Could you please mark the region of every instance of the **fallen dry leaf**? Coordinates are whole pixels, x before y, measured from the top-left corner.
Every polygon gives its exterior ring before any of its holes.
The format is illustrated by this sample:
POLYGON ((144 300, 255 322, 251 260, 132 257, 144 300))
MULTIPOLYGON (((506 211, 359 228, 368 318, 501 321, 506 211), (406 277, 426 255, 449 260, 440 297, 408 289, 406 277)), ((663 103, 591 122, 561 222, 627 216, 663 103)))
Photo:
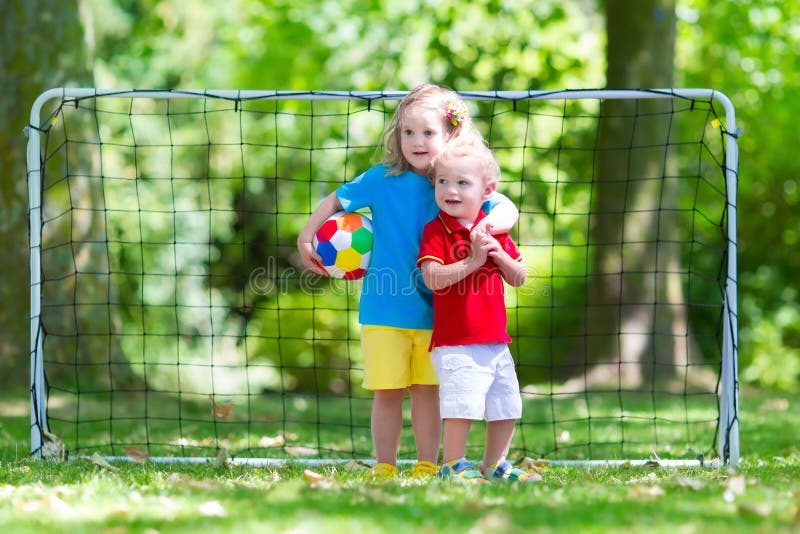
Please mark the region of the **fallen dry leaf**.
POLYGON ((232 416, 233 412, 233 404, 229 402, 222 404, 218 404, 212 395, 208 395, 212 405, 212 414, 215 418, 223 421, 227 420, 232 416))
POLYGON ((223 483, 211 480, 198 480, 182 473, 175 472, 169 475, 165 480, 172 486, 189 489, 206 490, 211 490, 220 488, 223 483))
POLYGON ((744 476, 740 474, 736 474, 729 477, 726 484, 726 488, 734 493, 734 494, 739 495, 744 493, 746 486, 746 481, 744 476))
POLYGON ((59 462, 65 460, 66 456, 65 451, 65 446, 62 440, 56 435, 46 430, 42 429, 42 439, 41 453, 43 458, 50 460, 59 462))
POLYGON ((229 455, 227 449, 223 448, 218 448, 215 454, 215 459, 220 465, 227 466, 229 459, 229 455))
POLYGON ((682 487, 685 487, 697 491, 703 488, 705 484, 701 479, 684 477, 677 480, 677 484, 682 487))
POLYGON ((334 484, 332 480, 319 473, 309 469, 305 469, 303 473, 303 479, 307 484, 309 488, 316 489, 331 489, 334 484))
POLYGON ((343 471, 347 472, 351 472, 364 471, 370 469, 370 465, 364 463, 360 461, 352 460, 354 461, 349 461, 344 463, 341 467, 343 471))
POLYGON ((724 492, 723 493, 723 500, 726 502, 732 502, 739 496, 745 492, 746 485, 746 481, 744 476, 740 474, 732 474, 727 480, 724 492))
POLYGON ((127 457, 134 462, 140 464, 144 464, 149 460, 149 455, 147 452, 137 448, 126 448, 125 451, 127 457))
POLYGON ((525 469, 537 471, 548 468, 550 465, 550 461, 543 459, 536 459, 525 457, 520 463, 520 468, 525 469))
POLYGON ((65 502, 57 496, 52 493, 40 499, 14 499, 11 504, 15 510, 28 514, 45 513, 58 515, 63 517, 68 516, 72 513, 72 508, 65 502))
POLYGON ((509 512, 503 509, 494 508, 477 520, 474 527, 471 531, 484 532, 507 532, 511 530, 512 521, 509 512))
POLYGON ((278 447, 282 447, 285 443, 284 436, 280 434, 274 437, 264 436, 260 438, 258 443, 259 447, 268 448, 278 447))
POLYGON ((658 469, 660 465, 657 461, 653 460, 648 460, 642 464, 642 469, 648 471, 656 470, 658 469))
POLYGON ((309 469, 305 469, 303 473, 303 479, 308 483, 320 482, 320 481, 324 480, 325 476, 321 474, 309 469))
POLYGON ((182 486, 190 477, 179 472, 173 472, 167 476, 166 481, 169 485, 174 486, 182 486))
POLYGON ((285 451, 295 456, 313 456, 318 454, 318 451, 315 449, 299 446, 286 446, 285 451))
POLYGON ((663 496, 666 492, 659 486, 637 486, 632 487, 628 494, 629 498, 637 499, 646 498, 654 498, 663 496))
POLYGON ((112 518, 122 518, 130 516, 130 508, 125 504, 118 504, 111 508, 107 513, 107 517, 112 518))
POLYGON ((766 517, 772 512, 772 508, 770 504, 763 502, 750 502, 742 501, 737 506, 739 514, 743 516, 760 517, 766 517))

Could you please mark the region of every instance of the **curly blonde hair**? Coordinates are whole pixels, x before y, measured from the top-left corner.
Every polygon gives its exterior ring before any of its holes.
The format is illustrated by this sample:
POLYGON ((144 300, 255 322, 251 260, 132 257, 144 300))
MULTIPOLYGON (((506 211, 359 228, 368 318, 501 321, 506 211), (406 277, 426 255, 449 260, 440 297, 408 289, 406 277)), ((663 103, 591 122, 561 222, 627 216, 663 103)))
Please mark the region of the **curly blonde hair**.
POLYGON ((402 155, 400 134, 404 120, 412 110, 419 107, 440 112, 445 136, 446 143, 466 133, 474 131, 474 127, 470 117, 466 112, 459 116, 459 120, 455 121, 448 114, 449 110, 455 105, 467 110, 463 100, 455 91, 432 84, 421 84, 409 92, 400 102, 389 124, 382 135, 381 144, 384 150, 382 161, 388 169, 388 175, 397 175, 412 168, 402 155))
POLYGON ((448 162, 463 157, 470 157, 477 163, 476 170, 486 184, 499 182, 501 172, 495 156, 479 132, 475 131, 468 134, 460 136, 446 145, 443 149, 431 163, 429 174, 433 177, 442 169, 447 167, 448 162))

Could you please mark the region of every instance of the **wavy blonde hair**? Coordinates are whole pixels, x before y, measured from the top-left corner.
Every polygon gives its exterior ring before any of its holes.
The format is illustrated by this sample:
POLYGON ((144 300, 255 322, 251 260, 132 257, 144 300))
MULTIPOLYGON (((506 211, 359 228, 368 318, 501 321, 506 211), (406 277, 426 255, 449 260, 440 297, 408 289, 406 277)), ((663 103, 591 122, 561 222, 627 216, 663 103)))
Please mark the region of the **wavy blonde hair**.
POLYGON ((477 131, 462 135, 448 143, 431 163, 431 169, 429 173, 434 178, 439 170, 447 167, 448 162, 458 158, 467 157, 473 158, 477 164, 476 169, 486 184, 499 181, 501 172, 495 156, 484 139, 477 131))
POLYGON ((382 135, 381 142, 384 152, 381 162, 388 168, 388 175, 397 175, 412 168, 402 155, 400 135, 405 118, 416 109, 420 107, 426 110, 432 110, 440 112, 446 143, 469 132, 474 132, 474 127, 468 113, 460 123, 454 124, 447 119, 448 105, 459 104, 466 109, 462 98, 455 91, 432 84, 421 84, 409 92, 400 102, 389 124, 382 135))

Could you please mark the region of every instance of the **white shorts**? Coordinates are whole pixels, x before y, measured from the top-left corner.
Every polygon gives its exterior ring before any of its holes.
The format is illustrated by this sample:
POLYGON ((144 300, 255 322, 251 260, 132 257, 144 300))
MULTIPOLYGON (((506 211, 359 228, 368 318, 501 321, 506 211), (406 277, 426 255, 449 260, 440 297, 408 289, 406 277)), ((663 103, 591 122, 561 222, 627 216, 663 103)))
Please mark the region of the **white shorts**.
POLYGON ((503 343, 436 347, 431 353, 431 360, 440 383, 440 410, 442 419, 453 418, 494 421, 521 418, 522 406, 519 384, 516 374, 514 362, 507 345, 503 343))

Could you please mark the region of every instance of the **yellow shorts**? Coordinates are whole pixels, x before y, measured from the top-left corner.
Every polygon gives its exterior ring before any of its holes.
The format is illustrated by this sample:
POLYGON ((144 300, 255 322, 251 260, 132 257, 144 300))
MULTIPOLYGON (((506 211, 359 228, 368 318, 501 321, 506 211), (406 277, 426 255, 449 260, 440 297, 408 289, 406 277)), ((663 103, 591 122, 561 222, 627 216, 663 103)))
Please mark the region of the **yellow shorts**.
POLYGON ((363 387, 368 390, 391 389, 401 389, 415 384, 430 385, 437 385, 438 383, 428 349, 432 331, 371 325, 362 325, 361 344, 365 362, 364 366, 363 387))

